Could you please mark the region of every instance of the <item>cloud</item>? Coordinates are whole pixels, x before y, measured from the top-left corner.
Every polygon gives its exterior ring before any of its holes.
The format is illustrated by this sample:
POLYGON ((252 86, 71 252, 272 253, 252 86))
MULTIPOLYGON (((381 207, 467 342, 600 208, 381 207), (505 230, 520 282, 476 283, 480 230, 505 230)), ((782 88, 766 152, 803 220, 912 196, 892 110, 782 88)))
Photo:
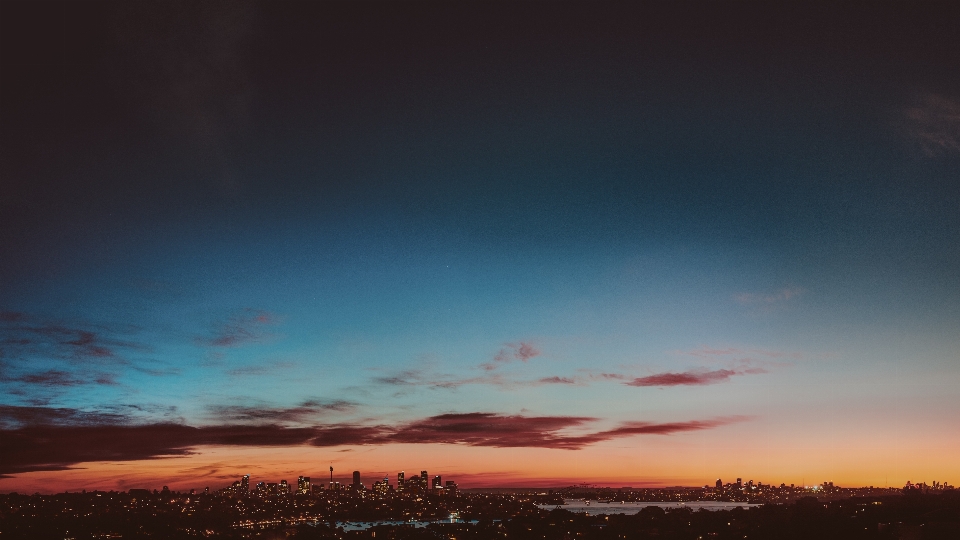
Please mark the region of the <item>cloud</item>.
POLYGON ((69 325, 35 319, 23 313, 15 312, 4 312, 0 318, 0 351, 6 356, 18 358, 38 358, 64 360, 76 363, 111 365, 119 365, 129 363, 123 357, 123 352, 142 351, 150 350, 145 345, 117 337, 125 333, 129 333, 129 329, 120 329, 107 326, 69 325))
POLYGON ((266 375, 280 370, 292 368, 295 364, 291 362, 271 362, 264 365, 258 365, 246 366, 225 371, 227 375, 234 376, 266 375))
POLYGON ((796 287, 782 289, 773 293, 752 293, 746 292, 735 295, 734 298, 739 304, 746 305, 769 306, 791 300, 799 296, 803 293, 803 289, 796 287))
POLYGON ((590 370, 580 370, 587 372, 589 379, 594 380, 599 380, 603 381, 612 380, 624 380, 630 378, 629 376, 623 374, 615 373, 590 373, 590 370))
MULTIPOLYGON (((134 418, 119 413, 87 412, 62 408, 0 406, 0 475, 45 470, 62 470, 83 462, 140 460, 191 454, 196 447, 207 445, 234 446, 290 446, 309 445, 321 447, 352 445, 421 444, 452 444, 487 447, 530 447, 571 450, 612 439, 642 435, 664 435, 712 428, 748 419, 744 417, 726 417, 669 423, 626 422, 607 430, 575 434, 568 430, 580 430, 599 419, 590 417, 507 415, 483 412, 441 414, 394 425, 335 424, 301 427, 288 427, 275 424, 229 424, 195 427, 177 423, 136 423, 134 418)), ((335 402, 316 406, 338 406, 335 402)), ((311 408, 306 401, 301 407, 311 408)))
POLYGON ((172 376, 179 375, 182 371, 178 368, 173 368, 173 367, 161 369, 148 368, 136 366, 133 367, 134 370, 147 375, 159 377, 162 376, 172 376))
POLYGON ((667 372, 636 378, 623 384, 636 387, 659 386, 702 385, 709 385, 727 381, 731 376, 766 373, 765 369, 757 367, 744 369, 696 370, 676 373, 672 372, 667 372))
POLYGON ((716 359, 731 360, 723 357, 738 357, 743 361, 756 361, 757 358, 778 359, 788 358, 793 359, 799 359, 803 357, 803 353, 756 348, 737 348, 733 347, 723 348, 717 348, 701 345, 700 347, 690 350, 678 350, 672 351, 673 354, 708 359, 716 359))
POLYGON ((325 414, 334 413, 350 412, 357 407, 356 403, 343 400, 326 401, 314 400, 307 400, 294 407, 286 408, 259 406, 227 405, 212 406, 208 408, 209 416, 216 421, 222 423, 255 423, 259 424, 278 423, 303 423, 314 419, 325 414))
POLYGON ((538 379, 536 382, 540 384, 565 384, 570 385, 577 384, 577 380, 567 377, 551 376, 553 377, 546 377, 538 379))
POLYGON ((115 375, 106 373, 84 373, 79 375, 59 370, 51 369, 46 371, 17 375, 9 375, 0 370, 0 382, 8 383, 12 382, 29 385, 34 385, 44 387, 68 387, 84 385, 105 385, 114 386, 118 384, 115 375))
POLYGON ((930 157, 945 153, 955 154, 960 152, 960 102, 941 95, 928 94, 920 97, 915 105, 906 109, 903 115, 903 128, 908 136, 918 142, 922 151, 930 157))
POLYGON ((404 370, 393 375, 377 377, 373 378, 374 383, 392 386, 407 387, 421 386, 436 389, 455 389, 465 385, 474 384, 486 384, 504 387, 514 386, 512 383, 499 374, 493 374, 464 378, 456 378, 449 375, 429 373, 423 370, 404 370))
POLYGON ((611 438, 636 435, 668 435, 676 433, 709 429, 726 425, 750 420, 749 416, 734 416, 718 417, 707 420, 698 420, 683 422, 661 423, 639 422, 627 422, 614 429, 602 432, 597 435, 611 438))
POLYGON ((581 426, 598 419, 587 417, 559 416, 532 417, 516 415, 511 416, 480 412, 460 414, 443 414, 410 423, 395 432, 382 436, 385 441, 405 443, 462 444, 472 446, 573 448, 582 446, 577 437, 573 437, 560 434, 560 430, 581 426))
POLYGON ((7 405, 0 405, 0 426, 4 429, 12 429, 25 426, 39 426, 60 425, 83 426, 92 425, 96 426, 122 424, 129 422, 131 417, 121 413, 101 411, 85 411, 69 408, 34 407, 7 405))
POLYGON ((200 344, 216 347, 234 347, 247 344, 260 342, 269 336, 265 327, 276 323, 276 317, 265 311, 248 308, 239 313, 216 325, 209 336, 196 339, 200 344))
POLYGON ((532 358, 539 356, 542 352, 529 342, 520 342, 518 343, 507 343, 505 347, 500 349, 494 357, 492 362, 481 364, 482 368, 489 371, 496 369, 501 365, 515 360, 519 360, 525 362, 532 358))

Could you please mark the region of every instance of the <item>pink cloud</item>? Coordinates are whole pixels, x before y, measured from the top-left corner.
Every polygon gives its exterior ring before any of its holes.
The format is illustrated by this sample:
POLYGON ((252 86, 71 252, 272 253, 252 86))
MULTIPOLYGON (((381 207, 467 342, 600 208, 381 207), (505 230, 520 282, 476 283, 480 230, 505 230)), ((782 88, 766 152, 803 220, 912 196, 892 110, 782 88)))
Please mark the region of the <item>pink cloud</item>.
POLYGON ((624 384, 638 387, 659 386, 702 385, 709 385, 727 381, 731 377, 741 375, 766 373, 765 369, 756 367, 738 370, 730 369, 711 370, 713 371, 699 370, 675 373, 667 372, 636 378, 624 384))
POLYGON ((501 364, 516 360, 524 362, 541 354, 540 350, 530 343, 526 342, 520 342, 518 343, 507 343, 505 347, 500 349, 494 357, 493 362, 481 364, 482 368, 489 371, 496 369, 501 364))

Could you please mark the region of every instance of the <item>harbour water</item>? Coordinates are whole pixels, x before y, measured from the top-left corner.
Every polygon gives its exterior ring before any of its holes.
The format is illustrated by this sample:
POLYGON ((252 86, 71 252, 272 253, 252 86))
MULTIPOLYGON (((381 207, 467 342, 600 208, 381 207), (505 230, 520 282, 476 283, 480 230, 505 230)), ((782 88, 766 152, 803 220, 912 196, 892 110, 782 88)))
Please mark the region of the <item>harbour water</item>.
MULTIPOLYGON (((707 501, 673 502, 612 502, 586 501, 582 499, 566 499, 560 508, 573 512, 581 512, 593 515, 604 514, 625 514, 630 515, 638 513, 643 507, 654 506, 665 509, 688 508, 694 510, 729 510, 739 507, 748 508, 762 505, 737 502, 707 501)), ((556 505, 538 505, 543 509, 550 510, 556 508, 556 505)))

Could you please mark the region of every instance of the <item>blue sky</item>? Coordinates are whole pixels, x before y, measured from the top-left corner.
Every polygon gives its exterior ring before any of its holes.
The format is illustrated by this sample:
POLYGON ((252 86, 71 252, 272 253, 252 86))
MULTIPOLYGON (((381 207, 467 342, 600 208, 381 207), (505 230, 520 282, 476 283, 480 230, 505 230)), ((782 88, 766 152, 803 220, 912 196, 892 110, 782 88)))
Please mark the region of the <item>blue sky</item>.
POLYGON ((191 486, 198 469, 225 484, 256 462, 260 475, 291 474, 329 459, 376 474, 429 458, 476 484, 576 482, 571 463, 599 482, 702 483, 722 474, 791 483, 819 475, 850 483, 906 482, 956 472, 960 331, 960 89, 954 69, 956 34, 936 7, 828 10, 770 7, 747 13, 712 4, 696 14, 665 7, 514 6, 305 6, 246 3, 214 6, 178 18, 167 4, 71 6, 63 42, 51 39, 46 8, 9 7, 4 77, 3 176, 8 179, 0 235, 0 427, 9 437, 1 488, 129 486, 123 481, 191 486))

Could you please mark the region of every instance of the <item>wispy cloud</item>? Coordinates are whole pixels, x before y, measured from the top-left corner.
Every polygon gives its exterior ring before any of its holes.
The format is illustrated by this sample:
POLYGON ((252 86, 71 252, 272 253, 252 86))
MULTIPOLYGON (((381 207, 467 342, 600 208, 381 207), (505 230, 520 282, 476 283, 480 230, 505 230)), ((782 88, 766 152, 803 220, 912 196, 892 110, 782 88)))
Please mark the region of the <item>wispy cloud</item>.
POLYGON ((936 94, 927 94, 917 98, 917 103, 905 110, 903 116, 903 124, 906 134, 919 143, 921 150, 930 157, 944 153, 955 154, 960 152, 960 101, 936 94))
POLYGON ((155 361, 143 360, 143 354, 152 351, 149 346, 130 338, 141 330, 131 326, 89 323, 84 321, 55 321, 21 312, 5 311, 0 314, 0 381, 3 391, 27 403, 45 404, 78 388, 95 385, 116 387, 128 369, 149 373, 155 370, 140 365, 155 365, 155 361))
POLYGON ((576 379, 568 377, 553 376, 551 377, 544 377, 537 380, 536 383, 541 384, 555 384, 574 385, 579 383, 576 379))
POLYGON ((130 329, 120 329, 102 325, 96 326, 81 324, 63 324, 32 317, 24 313, 7 311, 0 314, 0 349, 6 357, 23 358, 39 358, 59 360, 85 364, 120 365, 129 363, 124 357, 124 353, 149 351, 149 346, 121 337, 130 333, 130 329))
MULTIPOLYGON (((350 445, 420 444, 450 444, 490 447, 531 447, 572 450, 612 439, 642 435, 665 435, 713 428, 748 419, 740 416, 665 423, 637 421, 623 423, 611 429, 582 433, 575 433, 599 419, 593 417, 508 415, 484 412, 442 414, 394 425, 332 424, 303 427, 287 427, 272 423, 230 424, 196 427, 175 423, 136 424, 122 414, 85 412, 69 409, 0 406, 0 452, 5 457, 0 463, 0 475, 43 470, 61 470, 82 462, 108 460, 115 461, 152 459, 166 456, 190 454, 193 448, 204 445, 255 446, 288 446, 309 445, 327 447, 350 445)), ((303 408, 314 409, 305 403, 303 408)))
POLYGON ((734 360, 759 362, 760 361, 775 361, 779 359, 799 359, 803 357, 803 353, 792 351, 785 351, 757 348, 724 347, 720 348, 702 345, 696 349, 671 351, 672 354, 683 356, 689 356, 711 360, 718 360, 727 361, 734 360))
POLYGON ((219 405, 208 407, 209 417, 217 423, 248 423, 261 424, 280 423, 284 424, 312 422, 325 415, 332 413, 340 413, 353 411, 358 407, 356 403, 344 400, 307 400, 294 407, 272 407, 264 405, 219 405))
POLYGON ((506 363, 516 360, 525 362, 532 358, 539 356, 542 352, 532 344, 527 342, 520 342, 516 343, 509 343, 499 350, 491 362, 480 364, 483 369, 490 371, 494 370, 506 363))
POLYGON ((84 385, 117 385, 116 376, 108 373, 85 373, 79 374, 53 369, 45 371, 15 375, 9 375, 4 370, 0 370, 0 382, 14 382, 22 384, 46 387, 68 387, 84 385))
POLYGON ((232 347, 261 342, 270 336, 266 328, 277 323, 276 317, 268 312, 248 308, 215 325, 209 336, 197 338, 198 343, 215 347, 232 347))
POLYGON ((752 417, 736 415, 732 416, 718 417, 706 420, 698 420, 682 422, 655 423, 645 422, 626 422, 617 428, 599 433, 598 435, 611 438, 635 435, 668 435, 676 433, 709 429, 735 423, 747 421, 752 417))
POLYGON ((228 370, 226 372, 227 375, 234 376, 254 376, 265 375, 292 368, 296 365, 291 362, 270 362, 265 364, 245 366, 228 370))
POLYGON ((609 381, 613 380, 616 381, 623 380, 631 378, 630 376, 624 374, 616 373, 610 373, 606 372, 596 373, 589 370, 580 370, 586 372, 586 376, 591 380, 604 381, 609 381))
POLYGON ((392 375, 376 377, 372 380, 376 384, 401 387, 421 387, 425 388, 454 390, 467 385, 489 385, 508 390, 526 387, 557 384, 570 385, 581 385, 585 382, 577 378, 558 376, 548 376, 530 380, 511 379, 500 373, 488 373, 476 376, 459 378, 448 374, 431 373, 423 370, 405 370, 392 375))
POLYGON ((743 369, 697 370, 682 372, 667 372, 636 378, 623 384, 631 386, 645 387, 652 386, 709 385, 728 381, 732 376, 767 373, 765 369, 758 367, 743 369))

